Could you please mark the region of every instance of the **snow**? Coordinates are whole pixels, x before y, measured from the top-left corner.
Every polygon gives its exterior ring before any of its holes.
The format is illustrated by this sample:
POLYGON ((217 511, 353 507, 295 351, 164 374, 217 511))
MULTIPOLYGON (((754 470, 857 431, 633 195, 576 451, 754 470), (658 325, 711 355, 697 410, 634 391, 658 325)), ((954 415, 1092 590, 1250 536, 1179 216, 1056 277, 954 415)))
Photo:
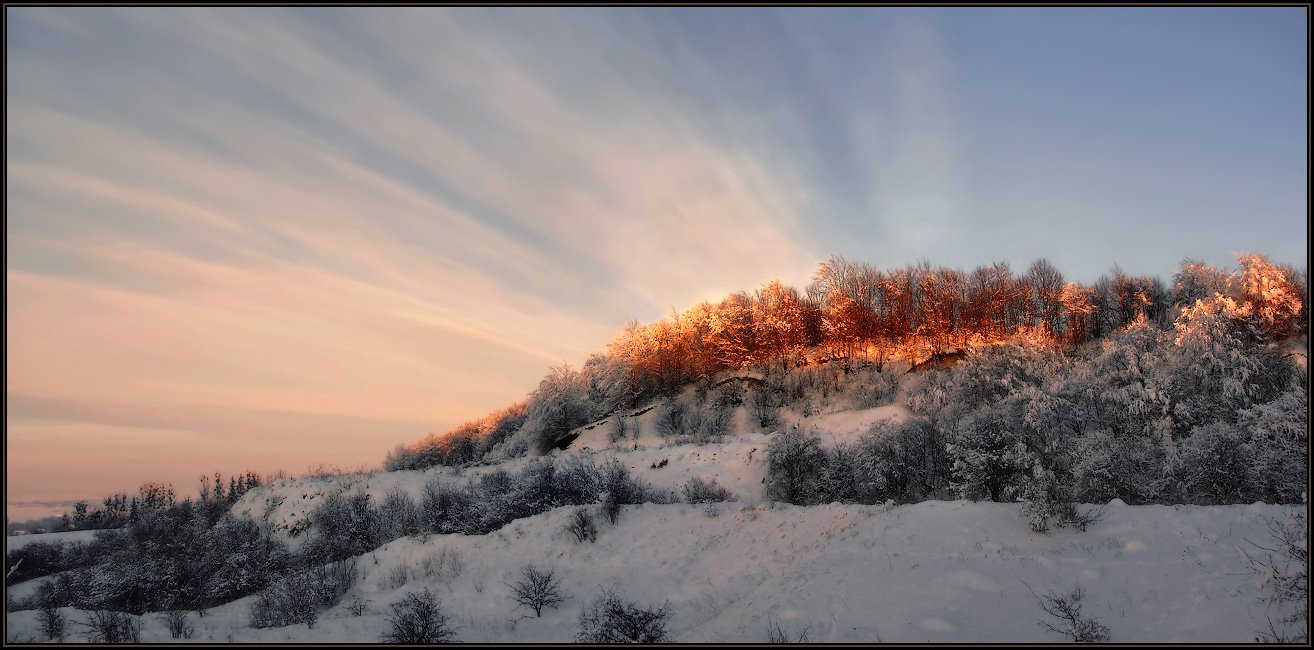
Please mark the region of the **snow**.
POLYGON ((62 541, 67 543, 76 542, 88 543, 94 540, 96 530, 80 530, 65 532, 6 536, 6 550, 11 551, 23 548, 29 544, 36 542, 52 543, 58 541, 62 541))
POLYGON ((782 410, 781 423, 796 425, 806 430, 817 433, 823 445, 831 445, 854 443, 871 430, 872 426, 881 421, 889 421, 896 424, 905 421, 912 413, 901 403, 897 403, 860 410, 846 410, 803 417, 792 409, 782 410))
MULTIPOLYGON (((929 501, 905 506, 826 505, 806 508, 768 502, 716 504, 713 509, 685 504, 625 506, 616 527, 601 522, 597 542, 578 544, 564 529, 572 508, 562 508, 516 522, 485 536, 437 535, 399 539, 358 559, 358 583, 342 604, 322 614, 312 629, 304 625, 258 630, 247 627, 251 597, 209 610, 203 618, 192 617, 197 642, 374 642, 385 631, 388 605, 422 586, 437 591, 463 642, 571 642, 579 610, 606 586, 648 607, 671 601, 670 633, 677 642, 765 642, 768 617, 774 614, 793 635, 806 628, 810 642, 1044 643, 1064 640, 1037 624, 1042 614, 1029 589, 1066 593, 1079 583, 1088 594, 1082 612, 1107 624, 1112 642, 1247 642, 1266 625, 1255 578, 1245 570, 1240 550, 1266 537, 1265 519, 1286 513, 1281 505, 1111 507, 1107 519, 1084 532, 1060 529, 1048 535, 1029 532, 1016 504, 929 501), (507 583, 527 563, 555 569, 567 597, 562 606, 537 617, 511 600, 507 583), (356 618, 345 608, 354 596, 368 601, 366 614, 356 618), (408 583, 396 589, 389 581, 395 571, 405 571, 408 583)), ((702 468, 733 465, 718 448, 716 464, 708 461, 712 445, 667 450, 702 468)), ((37 634, 36 611, 8 613, 9 635, 37 634)), ((142 642, 172 641, 158 615, 143 616, 142 642)), ((71 621, 83 621, 83 613, 65 610, 71 621)))
MULTIPOLYGON (((1243 552, 1268 539, 1267 518, 1284 518, 1289 507, 1260 504, 1225 506, 1131 506, 1116 498, 1107 505, 1105 519, 1083 532, 1061 528, 1045 534, 1031 532, 1017 504, 931 501, 901 506, 825 505, 806 508, 772 502, 763 496, 768 435, 742 406, 733 411, 728 436, 709 445, 677 444, 657 434, 658 408, 629 412, 627 438, 613 445, 607 420, 584 428, 569 449, 551 453, 555 457, 579 456, 600 465, 614 458, 654 488, 676 491, 690 478, 714 479, 737 496, 735 501, 707 506, 683 504, 625 506, 615 527, 599 515, 597 542, 580 544, 564 529, 574 508, 561 508, 512 523, 486 536, 432 535, 398 539, 357 559, 357 583, 340 604, 322 614, 316 624, 267 629, 249 628, 250 596, 191 617, 197 643, 375 643, 388 626, 389 605, 426 586, 437 593, 462 642, 551 643, 573 641, 579 611, 604 589, 619 590, 645 608, 671 604, 670 638, 683 643, 765 643, 771 619, 794 638, 805 631, 811 643, 1052 643, 1066 640, 1038 624, 1043 615, 1033 592, 1066 594, 1079 584, 1086 593, 1082 613, 1101 620, 1115 643, 1246 643, 1268 625, 1258 577, 1247 570, 1243 552), (537 618, 510 599, 508 583, 529 563, 557 571, 566 602, 537 618), (365 614, 355 617, 347 607, 355 598, 367 604, 365 614)), ((234 514, 268 520, 294 548, 308 537, 291 535, 331 492, 369 493, 377 502, 395 488, 418 498, 431 479, 461 483, 493 470, 517 472, 538 459, 518 458, 494 465, 281 480, 249 491, 234 505, 234 514)), ((880 421, 900 422, 911 416, 897 396, 892 404, 855 411, 813 402, 781 410, 780 424, 817 432, 824 445, 853 443, 880 421)), ((7 639, 40 638, 37 611, 7 612, 7 639)), ((143 616, 142 642, 174 642, 159 615, 143 616)), ((96 531, 9 537, 8 549, 50 538, 89 541, 96 531)), ((9 595, 21 599, 39 588, 41 578, 10 587, 9 595)), ((86 614, 65 608, 74 642, 86 614)))

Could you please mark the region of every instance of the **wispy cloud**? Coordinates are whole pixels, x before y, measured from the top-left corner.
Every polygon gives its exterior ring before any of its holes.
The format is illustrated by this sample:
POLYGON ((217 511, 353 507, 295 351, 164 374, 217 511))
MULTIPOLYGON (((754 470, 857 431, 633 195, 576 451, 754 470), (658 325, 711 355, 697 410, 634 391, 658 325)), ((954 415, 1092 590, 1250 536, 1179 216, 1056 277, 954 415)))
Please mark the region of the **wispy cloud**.
MULTIPOLYGON (((653 120, 655 114, 677 115, 668 98, 601 60, 583 57, 602 85, 621 84, 635 94, 611 99, 635 110, 616 114, 561 88, 553 57, 580 57, 551 47, 540 62, 477 11, 337 12, 124 9, 105 11, 23 11, 18 28, 57 37, 62 50, 23 40, 10 54, 15 75, 9 99, 8 404, 21 414, 39 403, 40 420, 11 420, 11 451, 35 468, 35 454, 85 475, 103 476, 103 453, 73 442, 92 435, 113 438, 115 449, 143 458, 165 456, 214 463, 198 449, 275 440, 257 457, 283 467, 322 460, 378 461, 391 445, 522 397, 550 363, 580 362, 633 317, 648 318, 809 266, 818 259, 795 217, 803 193, 745 152, 699 136, 696 122, 653 120)), ((624 52, 624 36, 587 34, 569 22, 554 22, 553 37, 581 37, 624 52)), ((20 470, 8 482, 20 490, 41 475, 20 470)))
MULTIPOLYGON (((966 266, 1023 250, 1026 236, 1100 243, 1076 252, 1106 260, 1127 246, 1092 217, 1133 202, 1175 208, 1155 232, 1182 231, 1187 244, 1209 230, 1183 224, 1191 201, 1156 199, 1127 177, 1193 181, 1200 155, 1163 165, 1181 150, 1091 110, 1071 141, 1107 141, 1115 156, 1062 160, 1063 147, 1016 124, 1011 132, 993 126, 1020 113, 995 86, 1031 69, 1042 81, 1064 66, 1036 59, 1031 38, 1060 32, 1005 11, 1006 45, 992 44, 956 13, 915 8, 797 8, 748 11, 726 8, 16 8, 7 10, 7 403, 27 415, 8 418, 10 480, 37 448, 13 445, 14 433, 62 442, 67 473, 94 479, 101 464, 77 439, 113 440, 143 458, 158 458, 159 437, 177 434, 168 456, 179 459, 218 439, 274 445, 262 458, 291 469, 317 462, 376 462, 395 444, 523 397, 551 363, 582 361, 632 318, 646 320, 776 278, 802 285, 819 260, 835 252, 889 266, 923 257, 966 266), (1138 174, 1126 161, 1155 145, 1155 175, 1138 174), (1021 181, 1057 178, 1043 202, 1021 181), (1080 188, 1079 218, 1052 220, 1080 188), (308 444, 312 432, 333 432, 333 444, 308 444), (1002 152, 1014 163, 1004 170, 989 155, 1002 152), (1027 142, 1030 157, 999 146, 1027 142)), ((1303 174, 1251 163, 1304 138, 1284 138, 1286 119, 1268 121, 1234 164, 1207 169, 1209 179, 1252 179, 1237 192, 1220 180, 1199 213, 1215 215, 1251 203, 1283 245, 1304 241, 1303 174)), ((1234 50, 1249 102, 1264 100, 1263 71, 1285 51, 1234 50)), ((1265 250, 1259 230, 1228 227, 1214 244, 1265 250)), ((1227 120, 1227 130, 1178 129, 1193 134, 1250 132, 1227 120)), ((1142 41, 1139 59, 1152 59, 1159 40, 1142 41)), ((1120 88, 1104 86, 1083 95, 1117 97, 1120 88)), ((1062 96, 1043 107, 1054 114, 1068 105, 1062 96)), ((1195 110, 1208 85, 1190 89, 1195 110)))

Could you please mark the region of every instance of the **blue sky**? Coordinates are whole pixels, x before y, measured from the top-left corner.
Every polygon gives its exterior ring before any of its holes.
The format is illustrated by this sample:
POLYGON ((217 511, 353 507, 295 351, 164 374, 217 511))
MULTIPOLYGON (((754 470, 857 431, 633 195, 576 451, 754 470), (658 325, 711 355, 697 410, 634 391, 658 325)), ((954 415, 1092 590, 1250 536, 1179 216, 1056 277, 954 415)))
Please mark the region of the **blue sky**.
POLYGON ((799 286, 832 253, 890 268, 925 259, 965 269, 1003 259, 1019 271, 1044 256, 1072 279, 1091 283, 1114 264, 1169 280, 1183 256, 1229 266, 1236 252, 1257 251, 1302 268, 1308 255, 1307 8, 17 8, 7 8, 7 440, 10 500, 91 496, 160 477, 190 487, 202 471, 378 463, 389 447, 521 399, 554 362, 580 363, 633 318, 644 321, 777 278, 799 286), (43 478, 58 468, 86 478, 60 487, 43 478))

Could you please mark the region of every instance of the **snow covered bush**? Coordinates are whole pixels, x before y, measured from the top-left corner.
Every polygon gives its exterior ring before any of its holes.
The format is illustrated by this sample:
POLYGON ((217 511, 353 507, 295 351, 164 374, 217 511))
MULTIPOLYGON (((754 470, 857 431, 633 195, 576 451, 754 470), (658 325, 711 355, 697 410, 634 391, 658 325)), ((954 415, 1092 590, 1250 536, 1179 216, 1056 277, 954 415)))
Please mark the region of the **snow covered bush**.
POLYGON ((728 432, 730 425, 731 409, 711 401, 698 409, 696 417, 687 418, 686 430, 689 434, 690 441, 699 444, 704 444, 722 439, 728 432))
POLYGON ((597 406, 589 400, 589 382, 583 374, 572 369, 567 365, 553 367, 529 398, 525 412, 525 422, 521 431, 526 437, 533 452, 540 454, 557 447, 571 430, 588 423, 595 416, 597 406))
POLYGON ((371 502, 371 497, 367 492, 347 496, 340 492, 332 492, 309 514, 313 534, 301 553, 313 563, 326 563, 353 557, 378 547, 384 542, 385 530, 384 520, 379 510, 371 502))
POLYGON ((855 371, 848 379, 856 406, 861 409, 877 407, 890 403, 893 399, 899 386, 899 376, 895 373, 882 373, 874 366, 868 366, 855 371))
POLYGON ((1186 502, 1207 505, 1245 502, 1252 492, 1247 480, 1252 463, 1245 445, 1246 439, 1244 432, 1234 425, 1222 423, 1194 427, 1190 436, 1181 441, 1174 475, 1186 502))
POLYGON ((442 611, 437 597, 426 588, 419 592, 408 592, 402 599, 391 606, 391 613, 388 617, 389 628, 383 635, 381 640, 385 643, 410 644, 431 644, 456 642, 455 631, 448 618, 442 611))
POLYGON ((419 530, 418 506, 414 498, 408 493, 395 486, 386 493, 379 512, 381 528, 380 541, 384 543, 396 539, 416 534, 419 530))
POLYGON ((764 386, 760 386, 750 393, 747 401, 750 413, 755 423, 764 430, 771 430, 779 425, 779 409, 782 401, 764 386))
POLYGON ((210 531, 207 541, 203 546, 204 566, 202 595, 196 606, 211 606, 228 602, 261 590, 286 572, 291 560, 291 555, 283 542, 274 536, 267 526, 262 525, 247 517, 235 517, 226 512, 210 531))
POLYGON ((618 518, 621 505, 643 503, 648 490, 647 486, 632 477, 627 468, 614 457, 604 466, 602 474, 603 506, 603 511, 609 522, 614 525, 618 518))
POLYGON ((1164 472, 1165 460, 1163 446, 1151 438, 1137 435, 1119 435, 1107 430, 1099 429, 1076 440, 1073 452, 1074 463, 1071 469, 1073 479, 1075 500, 1088 503, 1106 502, 1114 498, 1119 498, 1131 504, 1153 503, 1164 491, 1164 472))
POLYGON ((6 553, 6 569, 8 585, 74 568, 80 563, 73 558, 82 558, 78 548, 86 545, 78 542, 68 543, 58 540, 53 542, 37 541, 6 553))
POLYGON ((783 644, 796 643, 805 644, 809 642, 808 635, 809 631, 809 627, 804 627, 796 634, 791 634, 786 628, 778 616, 772 614, 768 616, 767 635, 767 642, 773 644, 783 644))
POLYGON ((715 477, 707 481, 700 477, 693 477, 681 486, 681 490, 687 502, 691 504, 710 503, 733 500, 735 497, 730 491, 719 485, 715 477))
POLYGON ((623 643, 663 643, 669 641, 666 626, 670 613, 669 601, 656 609, 644 609, 622 595, 604 588, 602 593, 581 611, 575 641, 582 643, 604 644, 623 643))
POLYGON ((1022 503, 1021 513, 1025 516, 1032 531, 1041 533, 1048 532, 1051 523, 1061 528, 1072 527, 1084 532, 1090 526, 1102 520, 1107 510, 1103 507, 1084 509, 1072 501, 1070 486, 1063 484, 1052 470, 1046 469, 1037 461, 1028 479, 1024 481, 1018 495, 1022 503))
POLYGON ((767 470, 765 494, 767 498, 799 505, 809 505, 820 502, 816 500, 820 471, 825 462, 825 455, 821 448, 818 436, 804 431, 797 427, 790 428, 774 435, 767 448, 767 470))
POLYGON ((1034 455, 1028 449, 1019 432, 1010 425, 1004 413, 997 409, 985 409, 965 419, 960 425, 955 441, 948 446, 953 461, 952 472, 954 489, 959 497, 975 501, 986 498, 992 501, 1011 500, 1026 474, 1035 463, 1034 455))
POLYGON ((353 585, 356 577, 356 559, 350 559, 327 564, 283 578, 258 594, 250 609, 250 623, 253 628, 278 627, 300 623, 313 627, 320 612, 336 604, 353 585))
POLYGON ((690 408, 679 400, 673 400, 664 406, 659 408, 656 419, 656 426, 659 434, 668 438, 680 435, 685 432, 687 414, 690 408))
POLYGON ((890 498, 902 502, 914 502, 949 487, 951 460, 946 449, 943 436, 930 419, 915 416, 899 424, 877 423, 857 442, 858 484, 859 500, 864 503, 880 503, 890 498))
POLYGON ((625 421, 625 417, 621 414, 617 414, 608 424, 608 438, 611 443, 618 443, 626 439, 628 432, 627 425, 625 421))
POLYGON ((482 532, 481 522, 484 513, 477 500, 477 494, 472 483, 465 486, 459 486, 439 478, 434 478, 423 487, 420 508, 420 524, 423 530, 439 534, 457 533, 464 534, 478 534, 482 532))
POLYGON ((819 503, 830 503, 834 502, 849 503, 857 502, 862 500, 859 488, 861 484, 859 466, 855 446, 850 444, 839 444, 833 447, 823 449, 823 462, 817 474, 812 499, 819 503))
POLYGON ((1257 499, 1272 503, 1301 503, 1308 490, 1308 475, 1307 455, 1309 447, 1308 424, 1309 409, 1308 390, 1304 375, 1300 375, 1300 380, 1272 401, 1241 411, 1238 417, 1238 425, 1245 433, 1244 452, 1250 461, 1246 473, 1247 483, 1257 499))

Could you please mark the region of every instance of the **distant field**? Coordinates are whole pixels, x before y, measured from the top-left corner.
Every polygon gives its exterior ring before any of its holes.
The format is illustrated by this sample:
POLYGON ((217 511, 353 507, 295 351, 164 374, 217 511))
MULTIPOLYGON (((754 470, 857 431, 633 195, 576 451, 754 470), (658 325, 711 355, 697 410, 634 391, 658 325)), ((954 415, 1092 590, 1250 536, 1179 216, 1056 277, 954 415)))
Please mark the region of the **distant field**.
POLYGON ((90 542, 94 537, 96 530, 81 530, 67 532, 10 536, 6 537, 6 551, 16 550, 37 541, 50 542, 62 540, 71 542, 75 541, 90 542))

